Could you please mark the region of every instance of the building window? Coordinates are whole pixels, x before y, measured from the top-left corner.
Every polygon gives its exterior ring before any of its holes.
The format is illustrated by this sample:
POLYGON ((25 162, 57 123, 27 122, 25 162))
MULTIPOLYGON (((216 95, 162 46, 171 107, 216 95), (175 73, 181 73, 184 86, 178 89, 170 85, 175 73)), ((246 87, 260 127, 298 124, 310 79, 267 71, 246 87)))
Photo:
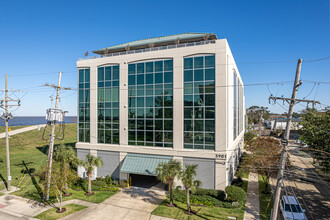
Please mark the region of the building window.
POLYGON ((207 56, 200 56, 184 58, 184 148, 202 149, 213 150, 215 149, 215 55, 209 55, 207 56))
POLYGON ((78 104, 79 102, 78 110, 79 114, 78 127, 78 138, 79 142, 90 142, 90 70, 91 69, 88 68, 84 69, 79 69, 79 74, 78 78, 79 84, 79 93, 78 98, 79 96, 78 104))
POLYGON ((134 63, 128 65, 128 145, 135 145, 159 147, 173 147, 173 60, 157 60, 157 61, 134 63))
POLYGON ((119 144, 119 82, 119 65, 111 65, 113 66, 98 67, 98 129, 98 143, 115 144, 119 144))

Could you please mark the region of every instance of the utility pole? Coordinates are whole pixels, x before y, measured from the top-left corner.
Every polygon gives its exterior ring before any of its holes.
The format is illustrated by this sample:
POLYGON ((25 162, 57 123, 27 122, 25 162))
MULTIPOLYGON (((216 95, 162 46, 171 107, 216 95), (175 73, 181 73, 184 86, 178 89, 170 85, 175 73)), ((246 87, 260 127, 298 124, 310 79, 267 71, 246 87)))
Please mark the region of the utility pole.
POLYGON ((313 107, 316 103, 320 103, 319 102, 312 100, 306 100, 296 99, 296 95, 298 90, 298 88, 302 83, 303 82, 299 81, 302 61, 302 60, 303 59, 299 59, 297 65, 296 73, 293 88, 291 100, 290 98, 276 97, 272 97, 274 96, 269 97, 269 101, 273 100, 275 104, 277 99, 282 101, 283 99, 283 102, 287 101, 290 104, 287 119, 286 129, 285 131, 284 138, 282 142, 283 147, 282 152, 280 164, 280 169, 278 174, 277 181, 275 197, 272 215, 271 219, 273 220, 277 220, 278 211, 280 198, 282 187, 283 179, 287 156, 287 147, 289 139, 290 133, 290 128, 292 119, 293 109, 295 104, 301 102, 313 103, 313 107))
POLYGON ((53 111, 51 108, 49 113, 53 115, 51 123, 51 131, 49 143, 48 158, 47 166, 48 170, 46 176, 47 183, 46 184, 44 190, 44 197, 43 199, 48 201, 49 199, 50 184, 51 180, 52 162, 53 152, 55 137, 55 127, 56 121, 61 120, 64 118, 62 117, 58 117, 58 113, 63 114, 65 114, 60 110, 58 108, 59 98, 60 100, 59 94, 61 89, 66 90, 72 90, 71 88, 61 87, 60 87, 62 72, 61 70, 59 73, 58 83, 56 87, 56 85, 45 84, 44 86, 48 86, 56 89, 57 91, 56 99, 55 104, 55 108, 53 111))
POLYGON ((8 76, 6 73, 5 78, 5 97, 1 99, 0 100, 0 107, 4 109, 6 111, 5 112, 1 118, 5 120, 6 140, 6 153, 7 173, 7 191, 10 191, 11 187, 11 181, 10 166, 10 162, 9 143, 9 139, 8 124, 8 120, 12 118, 12 116, 9 112, 8 109, 15 106, 20 106, 20 100, 15 100, 9 97, 8 96, 8 91, 15 92, 21 92, 18 90, 8 90, 8 76), (10 104, 12 105, 7 104, 10 102, 17 102, 17 104, 10 104), (5 103, 3 106, 3 102, 5 103))

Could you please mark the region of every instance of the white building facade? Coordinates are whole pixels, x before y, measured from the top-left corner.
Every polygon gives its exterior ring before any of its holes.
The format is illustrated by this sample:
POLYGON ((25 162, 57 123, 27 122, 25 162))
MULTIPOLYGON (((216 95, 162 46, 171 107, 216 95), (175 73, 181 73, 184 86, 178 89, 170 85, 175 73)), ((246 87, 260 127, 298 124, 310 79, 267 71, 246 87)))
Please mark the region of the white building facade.
POLYGON ((130 175, 142 175, 155 176, 154 170, 160 162, 165 162, 171 159, 179 160, 183 164, 198 164, 197 177, 202 183, 202 188, 223 189, 230 184, 236 169, 244 145, 245 117, 244 86, 238 70, 226 39, 218 39, 216 35, 211 33, 187 33, 136 41, 95 51, 96 56, 83 58, 76 62, 79 73, 78 85, 79 89, 78 106, 79 117, 78 124, 78 141, 76 145, 78 156, 83 159, 88 153, 102 157, 105 166, 96 169, 95 176, 105 176, 109 175, 116 179, 126 180, 130 175))

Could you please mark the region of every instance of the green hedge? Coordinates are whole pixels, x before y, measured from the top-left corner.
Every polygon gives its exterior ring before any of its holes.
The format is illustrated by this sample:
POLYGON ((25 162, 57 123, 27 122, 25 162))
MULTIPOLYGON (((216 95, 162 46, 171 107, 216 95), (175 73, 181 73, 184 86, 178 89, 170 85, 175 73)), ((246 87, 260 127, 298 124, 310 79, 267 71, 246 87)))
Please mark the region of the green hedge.
POLYGON ((225 191, 227 195, 227 200, 229 201, 233 201, 240 202, 242 205, 246 199, 246 195, 245 191, 242 188, 232 185, 225 187, 225 191))
POLYGON ((199 189, 197 190, 193 193, 191 193, 197 196, 210 196, 221 201, 224 201, 226 196, 224 192, 225 191, 220 190, 208 189, 199 189))
MULTIPOLYGON (((212 207, 214 207, 233 208, 232 204, 230 202, 224 201, 219 201, 221 200, 215 198, 216 196, 220 196, 218 195, 224 192, 223 191, 217 190, 203 190, 199 189, 199 190, 194 193, 195 194, 190 194, 190 200, 191 204, 198 205, 202 205, 212 207), (216 191, 220 191, 220 193, 218 192, 214 192, 216 191)), ((186 194, 185 190, 176 190, 173 196, 175 201, 181 202, 182 203, 186 203, 186 194)))
MULTIPOLYGON (((88 189, 88 179, 79 179, 71 185, 71 188, 75 190, 83 191, 87 191, 88 189)), ((109 187, 106 183, 106 182, 99 180, 93 180, 92 183, 92 191, 113 191, 111 190, 103 190, 101 189, 106 189, 104 188, 109 187)))

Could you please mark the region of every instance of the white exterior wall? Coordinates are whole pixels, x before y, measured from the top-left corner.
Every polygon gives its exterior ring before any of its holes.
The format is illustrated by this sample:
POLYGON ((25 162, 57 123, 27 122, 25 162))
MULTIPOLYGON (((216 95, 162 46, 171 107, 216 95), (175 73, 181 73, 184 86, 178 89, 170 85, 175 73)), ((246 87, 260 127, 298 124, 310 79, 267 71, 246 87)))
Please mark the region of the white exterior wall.
POLYGON ((233 94, 232 87, 227 87, 233 83, 233 77, 232 73, 234 68, 240 79, 240 76, 226 39, 220 39, 214 44, 210 44, 195 46, 132 54, 77 61, 77 68, 89 67, 91 75, 90 80, 90 133, 91 139, 90 143, 77 142, 76 147, 81 149, 104 150, 121 152, 120 162, 127 153, 135 153, 161 155, 173 156, 175 158, 189 157, 198 158, 207 158, 215 160, 215 187, 222 190, 228 183, 227 175, 229 158, 242 140, 244 133, 244 126, 242 132, 233 142, 233 94), (164 148, 137 146, 128 146, 128 63, 154 59, 173 59, 173 148, 164 148), (205 150, 183 149, 183 122, 184 118, 183 85, 183 58, 189 56, 194 56, 199 54, 215 54, 216 61, 215 92, 215 106, 216 110, 215 117, 215 150, 205 150), (120 91, 119 97, 120 103, 120 124, 119 128, 120 136, 120 145, 101 144, 97 143, 97 67, 110 64, 120 64, 120 83, 119 87, 120 91))

